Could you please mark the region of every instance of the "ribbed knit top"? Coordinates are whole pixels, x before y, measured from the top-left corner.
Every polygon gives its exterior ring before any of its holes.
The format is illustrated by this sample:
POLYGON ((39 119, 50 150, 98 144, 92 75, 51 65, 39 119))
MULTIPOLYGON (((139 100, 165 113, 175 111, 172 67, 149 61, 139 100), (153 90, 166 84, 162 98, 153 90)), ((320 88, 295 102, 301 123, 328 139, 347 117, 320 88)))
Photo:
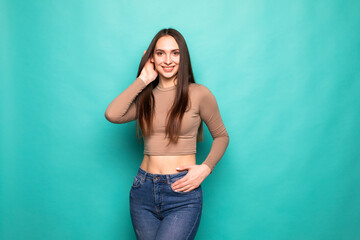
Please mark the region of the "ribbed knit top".
MULTIPOLYGON (((153 89, 153 93, 155 101, 155 109, 153 123, 153 131, 151 135, 144 138, 144 154, 151 155, 184 155, 196 153, 196 141, 198 129, 202 119, 207 126, 213 139, 213 142, 209 153, 203 163, 209 166, 212 171, 224 154, 229 142, 229 136, 222 120, 217 102, 215 97, 209 89, 202 84, 194 83, 189 83, 189 90, 190 106, 186 109, 182 120, 177 144, 171 143, 167 146, 169 138, 165 138, 166 116, 172 105, 175 98, 177 86, 165 87, 158 85, 153 89)), ((113 123, 126 123, 137 119, 136 114, 136 105, 134 99, 147 85, 139 76, 131 85, 122 92, 110 103, 105 113, 106 119, 113 123)))

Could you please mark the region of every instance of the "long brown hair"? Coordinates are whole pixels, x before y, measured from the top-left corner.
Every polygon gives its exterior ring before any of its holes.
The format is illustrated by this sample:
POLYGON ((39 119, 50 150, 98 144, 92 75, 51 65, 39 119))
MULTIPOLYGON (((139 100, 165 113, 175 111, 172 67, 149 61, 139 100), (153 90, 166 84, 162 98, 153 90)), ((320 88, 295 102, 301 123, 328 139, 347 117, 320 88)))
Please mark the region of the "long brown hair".
MULTIPOLYGON (((166 136, 169 136, 168 146, 170 142, 177 143, 182 119, 185 111, 188 106, 189 98, 188 91, 189 93, 189 83, 195 83, 188 49, 184 38, 178 31, 172 28, 164 28, 158 32, 152 40, 141 60, 138 70, 137 76, 138 78, 146 62, 154 53, 155 46, 159 38, 166 36, 172 36, 176 41, 179 47, 180 55, 179 69, 177 73, 177 77, 176 94, 173 105, 167 114, 166 130, 166 136)), ((135 98, 137 119, 136 124, 136 135, 139 142, 141 137, 145 137, 150 135, 152 131, 152 127, 155 103, 155 100, 152 91, 159 83, 159 75, 157 78, 146 86, 139 95, 135 98), (139 130, 141 130, 141 135, 139 135, 139 130)), ((197 141, 203 141, 203 123, 201 122, 198 130, 197 141)))

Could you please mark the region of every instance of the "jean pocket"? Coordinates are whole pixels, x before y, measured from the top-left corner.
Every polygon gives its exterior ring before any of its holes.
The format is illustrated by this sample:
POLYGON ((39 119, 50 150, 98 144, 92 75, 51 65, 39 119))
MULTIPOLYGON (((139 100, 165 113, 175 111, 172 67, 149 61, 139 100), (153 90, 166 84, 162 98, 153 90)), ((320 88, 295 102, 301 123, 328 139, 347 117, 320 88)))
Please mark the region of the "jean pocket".
POLYGON ((140 176, 136 175, 134 178, 132 185, 132 188, 137 188, 141 186, 142 184, 142 180, 140 176))
POLYGON ((196 188, 186 192, 182 191, 175 191, 172 186, 172 184, 179 180, 180 179, 184 177, 185 176, 180 176, 182 177, 178 177, 171 179, 169 187, 170 187, 170 189, 173 193, 184 194, 190 194, 196 192, 196 190, 198 190, 200 186, 196 188))

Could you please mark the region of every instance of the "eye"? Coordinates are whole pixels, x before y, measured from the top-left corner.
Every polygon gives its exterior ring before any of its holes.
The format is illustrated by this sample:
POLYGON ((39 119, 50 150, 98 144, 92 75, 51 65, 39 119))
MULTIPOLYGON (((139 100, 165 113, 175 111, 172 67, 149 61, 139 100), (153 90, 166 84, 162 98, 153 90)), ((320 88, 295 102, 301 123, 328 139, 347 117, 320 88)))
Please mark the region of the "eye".
POLYGON ((163 53, 161 52, 157 52, 157 55, 161 55, 163 53))
POLYGON ((178 55, 180 53, 178 52, 174 52, 175 55, 178 55))

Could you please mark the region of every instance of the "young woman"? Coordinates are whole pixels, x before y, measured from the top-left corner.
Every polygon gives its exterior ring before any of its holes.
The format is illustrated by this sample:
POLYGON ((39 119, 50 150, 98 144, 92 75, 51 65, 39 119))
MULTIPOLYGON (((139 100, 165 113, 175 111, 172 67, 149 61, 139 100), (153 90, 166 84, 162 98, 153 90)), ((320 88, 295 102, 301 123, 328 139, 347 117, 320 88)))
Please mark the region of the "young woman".
POLYGON ((157 239, 172 240, 194 239, 199 226, 202 211, 203 197, 201 183, 211 173, 218 162, 222 157, 229 143, 229 136, 223 123, 215 97, 208 88, 201 84, 195 83, 188 50, 186 43, 182 35, 176 29, 168 28, 160 31, 156 34, 148 48, 143 54, 135 81, 111 102, 104 113, 107 120, 113 123, 125 123, 136 120, 136 132, 139 139, 139 129, 144 140, 144 157, 132 184, 129 195, 130 201, 130 213, 132 222, 137 238, 143 240, 157 239), (207 157, 200 165, 196 165, 196 141, 202 141, 203 127, 202 121, 205 122, 213 138, 211 149, 207 157))

